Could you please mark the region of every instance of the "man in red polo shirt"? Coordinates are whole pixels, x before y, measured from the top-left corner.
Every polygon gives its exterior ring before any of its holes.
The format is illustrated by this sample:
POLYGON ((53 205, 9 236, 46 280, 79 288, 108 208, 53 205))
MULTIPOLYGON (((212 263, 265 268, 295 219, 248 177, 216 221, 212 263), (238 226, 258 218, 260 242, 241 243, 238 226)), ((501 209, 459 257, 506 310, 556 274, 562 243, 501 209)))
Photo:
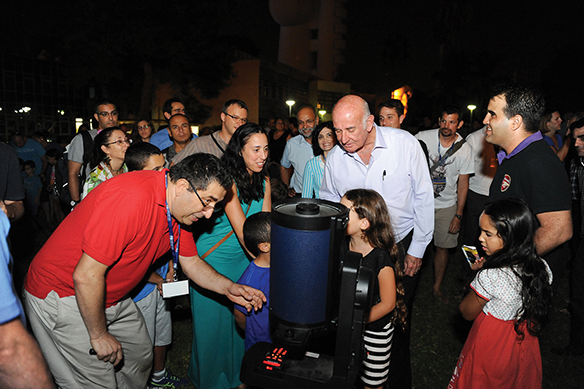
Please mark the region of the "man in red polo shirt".
POLYGON ((260 291, 234 283, 221 275, 199 257, 191 233, 180 229, 179 224, 189 225, 201 218, 210 217, 217 203, 221 201, 232 184, 232 180, 217 158, 207 154, 197 154, 186 159, 168 171, 140 171, 123 174, 101 184, 88 195, 61 224, 33 260, 25 284, 25 302, 31 325, 57 384, 64 388, 102 387, 107 388, 144 388, 152 363, 152 346, 142 317, 135 305, 127 295, 139 283, 155 260, 170 249, 172 242, 182 269, 189 278, 200 286, 225 295, 233 301, 249 309, 261 307, 265 297, 260 291))

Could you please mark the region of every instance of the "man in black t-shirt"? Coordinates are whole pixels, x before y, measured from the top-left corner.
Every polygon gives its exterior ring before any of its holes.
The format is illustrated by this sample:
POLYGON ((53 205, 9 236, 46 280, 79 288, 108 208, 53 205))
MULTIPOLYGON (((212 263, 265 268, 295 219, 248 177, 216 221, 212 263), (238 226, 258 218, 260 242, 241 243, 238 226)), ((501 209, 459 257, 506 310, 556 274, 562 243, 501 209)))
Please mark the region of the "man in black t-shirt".
POLYGON ((502 148, 498 155, 499 166, 490 188, 489 201, 505 198, 522 198, 529 204, 539 223, 535 236, 536 253, 545 258, 551 268, 555 286, 559 280, 569 254, 563 244, 572 237, 570 185, 565 171, 559 159, 543 139, 541 133, 536 130, 545 105, 542 95, 537 92, 522 87, 506 86, 499 87, 489 102, 484 122, 486 126, 486 141, 502 148))

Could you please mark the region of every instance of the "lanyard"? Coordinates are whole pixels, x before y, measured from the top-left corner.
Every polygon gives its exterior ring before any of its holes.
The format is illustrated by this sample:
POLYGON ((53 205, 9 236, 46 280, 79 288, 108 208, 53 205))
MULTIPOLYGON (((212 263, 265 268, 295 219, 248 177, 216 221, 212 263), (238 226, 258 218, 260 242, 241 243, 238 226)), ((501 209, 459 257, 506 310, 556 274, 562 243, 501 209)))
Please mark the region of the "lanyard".
POLYGON ((448 154, 449 151, 453 149, 455 142, 456 144, 456 138, 455 140, 448 151, 445 154, 446 158, 445 156, 444 161, 442 161, 442 156, 440 150, 441 146, 440 141, 440 134, 438 134, 438 145, 439 161, 439 165, 441 165, 445 162, 449 155, 448 154))
MULTIPOLYGON (((180 225, 178 225, 178 234, 175 245, 174 238, 174 234, 171 215, 168 204, 167 199, 165 199, 166 211, 167 220, 168 224, 170 244, 172 252, 174 273, 174 280, 177 281, 177 270, 179 255, 180 228, 180 225)), ((168 184, 168 171, 166 171, 165 176, 165 187, 167 190, 168 184)))

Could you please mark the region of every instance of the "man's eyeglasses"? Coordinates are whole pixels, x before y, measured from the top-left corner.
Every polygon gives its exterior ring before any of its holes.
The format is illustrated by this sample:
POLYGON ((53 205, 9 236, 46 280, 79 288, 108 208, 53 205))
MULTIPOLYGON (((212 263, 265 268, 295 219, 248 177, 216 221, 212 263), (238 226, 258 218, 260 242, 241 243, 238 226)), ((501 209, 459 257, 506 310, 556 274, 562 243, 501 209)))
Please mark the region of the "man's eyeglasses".
POLYGON ((243 124, 247 123, 248 119, 246 118, 241 118, 237 116, 234 116, 226 112, 224 112, 225 114, 226 115, 230 117, 235 121, 238 122, 242 122, 243 124))
POLYGON ((210 209, 214 211, 212 212, 217 212, 221 211, 221 204, 216 202, 215 206, 210 206, 211 200, 207 200, 207 202, 204 202, 193 185, 189 182, 190 187, 200 201, 203 206, 203 210, 208 210, 210 209))
POLYGON ((112 116, 118 116, 118 111, 114 111, 116 110, 109 112, 102 111, 104 112, 98 112, 98 115, 105 118, 105 117, 112 116))
POLYGON ((123 140, 119 140, 112 142, 107 143, 104 145, 108 146, 114 144, 116 144, 120 146, 124 144, 126 144, 130 145, 131 141, 132 140, 125 139, 123 140))

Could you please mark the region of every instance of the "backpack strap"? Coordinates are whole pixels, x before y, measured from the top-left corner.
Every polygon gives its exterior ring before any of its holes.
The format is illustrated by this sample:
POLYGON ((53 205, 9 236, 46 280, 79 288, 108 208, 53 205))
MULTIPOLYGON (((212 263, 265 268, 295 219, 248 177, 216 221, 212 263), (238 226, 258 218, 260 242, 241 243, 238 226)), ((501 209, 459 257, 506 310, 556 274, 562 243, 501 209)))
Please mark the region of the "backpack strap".
POLYGON ((88 166, 90 153, 93 146, 93 139, 88 131, 79 131, 83 139, 83 161, 80 173, 80 188, 82 188, 84 183, 86 179, 86 167, 88 166))
MULTIPOLYGON (((462 139, 462 140, 456 143, 444 154, 444 158, 443 159, 444 161, 448 158, 453 155, 462 147, 464 143, 466 143, 465 139, 462 139)), ((430 168, 430 173, 431 175, 440 164, 440 161, 436 161, 430 168)))

